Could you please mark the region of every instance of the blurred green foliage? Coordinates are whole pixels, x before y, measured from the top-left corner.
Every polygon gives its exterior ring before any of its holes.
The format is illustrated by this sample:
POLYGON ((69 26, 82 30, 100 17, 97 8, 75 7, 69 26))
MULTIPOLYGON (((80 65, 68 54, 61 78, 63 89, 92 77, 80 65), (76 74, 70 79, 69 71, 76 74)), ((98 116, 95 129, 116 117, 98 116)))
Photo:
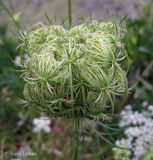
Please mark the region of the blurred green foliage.
MULTIPOLYGON (((19 77, 19 74, 14 70, 16 69, 13 61, 18 54, 18 51, 16 50, 17 44, 15 40, 7 34, 7 27, 5 24, 4 26, 0 26, 0 140, 4 137, 8 138, 8 137, 13 135, 14 134, 15 134, 17 118, 18 118, 18 113, 22 110, 21 106, 17 103, 17 98, 22 96, 22 92, 23 84, 19 77)), ((14 140, 10 138, 10 141, 14 140)))
POLYGON ((131 65, 134 64, 134 67, 137 63, 139 66, 139 67, 144 68, 148 63, 150 61, 153 59, 153 44, 152 46, 153 38, 153 22, 152 13, 153 3, 151 2, 144 7, 142 15, 137 19, 129 19, 126 21, 127 29, 127 36, 125 40, 125 42, 129 56, 130 56, 131 65))

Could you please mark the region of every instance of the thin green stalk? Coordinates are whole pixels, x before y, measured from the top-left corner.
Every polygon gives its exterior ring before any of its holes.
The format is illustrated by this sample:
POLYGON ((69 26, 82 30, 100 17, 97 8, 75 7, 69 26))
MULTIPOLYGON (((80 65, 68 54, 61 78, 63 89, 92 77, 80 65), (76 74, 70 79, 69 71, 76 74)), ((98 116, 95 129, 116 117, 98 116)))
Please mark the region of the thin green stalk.
POLYGON ((71 0, 68 0, 68 16, 69 24, 69 28, 71 28, 72 22, 72 5, 71 0))
POLYGON ((73 144, 72 149, 72 160, 78 160, 79 150, 79 145, 80 137, 79 124, 79 120, 77 117, 75 120, 74 126, 75 124, 73 133, 72 137, 73 135, 72 140, 73 141, 72 144, 73 144))
POLYGON ((82 86, 82 90, 83 102, 85 110, 86 112, 86 104, 85 91, 84 86, 82 86))
POLYGON ((71 97, 72 102, 74 100, 73 89, 73 85, 72 72, 72 68, 71 64, 69 64, 69 68, 70 78, 70 83, 71 97))

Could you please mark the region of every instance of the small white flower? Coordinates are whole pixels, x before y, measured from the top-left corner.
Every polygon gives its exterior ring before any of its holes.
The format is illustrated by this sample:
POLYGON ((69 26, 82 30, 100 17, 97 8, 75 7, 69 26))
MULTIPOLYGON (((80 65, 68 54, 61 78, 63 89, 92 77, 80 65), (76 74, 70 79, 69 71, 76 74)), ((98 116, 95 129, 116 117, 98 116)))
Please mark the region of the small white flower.
POLYGON ((20 56, 16 56, 14 62, 17 66, 20 66, 21 62, 21 60, 20 56))
POLYGON ((148 102, 146 101, 144 101, 142 105, 144 106, 142 107, 147 107, 148 106, 148 102))
POLYGON ((17 127, 20 127, 24 125, 28 117, 27 115, 20 112, 19 115, 19 119, 20 119, 17 123, 17 127))
POLYGON ((33 119, 34 128, 33 131, 38 134, 42 131, 46 132, 44 133, 49 133, 51 130, 51 126, 50 128, 51 122, 51 120, 47 117, 39 117, 41 118, 37 118, 33 119))
POLYGON ((151 115, 153 116, 153 105, 149 105, 148 108, 149 111, 151 111, 151 115))

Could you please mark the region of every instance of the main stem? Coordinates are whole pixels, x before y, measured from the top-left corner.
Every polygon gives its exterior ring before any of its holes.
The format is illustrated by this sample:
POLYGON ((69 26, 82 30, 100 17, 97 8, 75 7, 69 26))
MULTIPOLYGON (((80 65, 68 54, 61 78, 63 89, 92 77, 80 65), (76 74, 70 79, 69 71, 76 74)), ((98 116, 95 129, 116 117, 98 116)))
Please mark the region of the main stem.
POLYGON ((72 20, 72 5, 71 0, 68 0, 68 14, 69 26, 69 30, 71 28, 72 20))
POLYGON ((72 145, 73 143, 72 148, 72 160, 78 160, 79 146, 80 137, 79 126, 79 120, 77 117, 75 120, 73 133, 72 137, 73 135, 72 140, 72 145))

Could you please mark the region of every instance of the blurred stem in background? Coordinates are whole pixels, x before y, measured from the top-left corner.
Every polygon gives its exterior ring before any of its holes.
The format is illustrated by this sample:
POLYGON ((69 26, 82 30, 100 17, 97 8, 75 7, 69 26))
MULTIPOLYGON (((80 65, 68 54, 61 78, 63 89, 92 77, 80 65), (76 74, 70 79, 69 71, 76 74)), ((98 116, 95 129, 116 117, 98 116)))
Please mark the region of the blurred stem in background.
POLYGON ((5 158, 4 157, 4 146, 5 140, 4 137, 1 141, 1 146, 0 155, 1 153, 0 158, 1 159, 5 158))
POLYGON ((69 27, 70 30, 72 23, 72 4, 71 0, 68 0, 68 13, 69 27))
POLYGON ((20 22, 19 21, 20 17, 20 13, 14 13, 8 8, 7 8, 5 4, 0 0, 0 7, 3 7, 1 8, 5 10, 3 11, 7 11, 6 12, 9 16, 13 22, 16 28, 19 29, 20 29, 20 22))

